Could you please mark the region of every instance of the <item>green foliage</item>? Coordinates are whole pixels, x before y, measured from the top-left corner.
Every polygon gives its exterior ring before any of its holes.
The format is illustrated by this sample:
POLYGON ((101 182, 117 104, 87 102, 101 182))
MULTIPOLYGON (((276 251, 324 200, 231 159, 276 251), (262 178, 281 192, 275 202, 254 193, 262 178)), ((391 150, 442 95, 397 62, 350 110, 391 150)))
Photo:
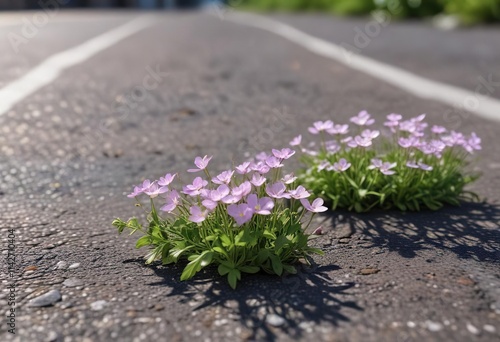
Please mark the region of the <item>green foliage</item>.
MULTIPOLYGON (((435 15, 443 11, 443 6, 440 0, 375 0, 372 2, 376 3, 378 9, 380 9, 388 11, 390 15, 397 18, 418 17, 425 17, 435 15)), ((372 0, 365 0, 370 1, 372 0)))
POLYGON ((477 195, 464 191, 464 186, 477 179, 477 175, 467 174, 464 170, 467 164, 463 152, 456 149, 449 149, 440 159, 432 155, 426 155, 418 150, 414 152, 413 158, 433 167, 431 171, 406 167, 406 163, 408 159, 407 151, 392 144, 383 154, 384 160, 397 164, 394 175, 384 175, 378 169, 369 170, 372 158, 380 158, 381 154, 373 150, 350 149, 334 154, 321 153, 316 157, 304 156, 303 161, 308 167, 299 177, 300 181, 317 195, 324 198, 330 205, 332 209, 341 208, 358 212, 366 212, 374 208, 391 209, 395 208, 404 211, 419 211, 425 208, 438 211, 444 204, 459 205, 460 199, 476 199, 477 195), (326 159, 332 164, 339 161, 343 157, 353 165, 345 172, 335 172, 324 170, 318 171, 318 165, 326 159))
POLYGON ((244 7, 256 10, 273 11, 302 11, 306 10, 319 11, 325 11, 329 9, 331 1, 327 0, 245 0, 240 3, 244 7))
POLYGON ((461 20, 463 22, 467 24, 474 24, 482 22, 487 22, 500 21, 500 0, 443 0, 446 13, 457 15, 461 20))
POLYGON ((355 14, 363 14, 368 13, 376 7, 372 0, 247 0, 242 2, 243 6, 249 8, 259 10, 288 11, 328 11, 346 15, 355 14))
POLYGON ((243 227, 237 227, 232 220, 226 219, 221 220, 217 215, 210 216, 201 224, 190 222, 181 217, 173 220, 165 220, 153 215, 148 215, 148 228, 145 229, 137 223, 137 219, 133 218, 126 222, 119 219, 114 220, 113 224, 120 233, 126 228, 132 233, 137 232, 143 234, 136 244, 137 248, 148 246, 151 250, 146 257, 148 264, 159 259, 164 264, 176 263, 180 260, 184 259, 189 261, 181 276, 181 280, 188 280, 205 267, 211 264, 218 266, 218 271, 221 276, 226 276, 231 287, 235 288, 243 273, 256 273, 262 270, 271 274, 282 275, 284 271, 295 273, 294 263, 301 258, 305 258, 312 253, 321 254, 320 250, 308 247, 308 236, 304 234, 300 220, 302 212, 293 211, 283 206, 271 216, 256 216, 243 227))
POLYGON ((333 12, 340 15, 363 15, 369 13, 375 9, 376 9, 375 3, 371 0, 338 0, 334 1, 329 1, 330 3, 329 9, 333 12))
POLYGON ((301 146, 303 152, 302 161, 305 166, 299 174, 299 182, 329 203, 333 210, 340 208, 358 212, 366 212, 374 208, 389 209, 398 209, 404 211, 419 211, 423 209, 437 210, 447 204, 459 205, 461 200, 477 200, 478 195, 465 190, 465 186, 477 179, 479 175, 469 170, 469 155, 481 149, 481 140, 474 132, 469 136, 435 125, 429 130, 428 124, 424 122, 425 114, 404 121, 399 114, 389 114, 384 126, 389 127, 382 131, 369 129, 375 121, 365 110, 350 119, 352 125, 334 124, 331 120, 315 122, 308 130, 318 138, 320 142, 313 142, 314 150, 304 147, 301 136, 296 137, 290 144, 301 146))
POLYGON ((307 207, 301 202, 311 194, 301 187, 295 189, 296 178, 291 174, 284 177, 286 184, 282 182, 281 169, 283 161, 291 157, 295 152, 287 148, 282 150, 273 150, 274 157, 266 155, 265 159, 275 166, 270 167, 264 162, 246 162, 232 170, 225 171, 213 179, 206 167, 212 157, 196 157, 195 164, 199 169, 190 169, 189 172, 203 171, 210 181, 197 177, 193 180, 193 184, 184 185, 180 194, 176 191, 172 182, 177 175, 168 174, 158 180, 152 182, 145 180, 141 186, 135 186, 133 193, 128 196, 137 200, 137 206, 145 210, 147 214, 147 225, 142 225, 137 218, 131 218, 126 222, 117 218, 112 223, 120 233, 127 230, 132 234, 139 232, 141 236, 136 243, 136 248, 150 247, 149 251, 145 258, 147 264, 160 260, 164 265, 178 262, 183 259, 188 261, 181 275, 181 280, 188 280, 210 264, 216 266, 220 275, 226 277, 230 287, 235 288, 243 273, 255 273, 261 271, 281 276, 284 272, 296 273, 294 265, 299 259, 307 259, 312 254, 322 254, 320 250, 308 246, 309 235, 304 234, 312 220, 311 216, 306 226, 302 224, 306 211, 318 212, 326 208, 319 205, 312 206, 306 201, 307 207), (146 209, 140 198, 146 195, 150 198, 150 208, 146 209), (166 204, 157 211, 155 201, 160 201, 166 204))
POLYGON ((500 21, 500 0, 242 0, 241 6, 251 9, 265 11, 317 11, 330 12, 341 15, 367 15, 371 12, 377 9, 386 11, 394 18, 416 18, 427 17, 442 13, 456 15, 466 24, 472 24, 484 22, 500 21))

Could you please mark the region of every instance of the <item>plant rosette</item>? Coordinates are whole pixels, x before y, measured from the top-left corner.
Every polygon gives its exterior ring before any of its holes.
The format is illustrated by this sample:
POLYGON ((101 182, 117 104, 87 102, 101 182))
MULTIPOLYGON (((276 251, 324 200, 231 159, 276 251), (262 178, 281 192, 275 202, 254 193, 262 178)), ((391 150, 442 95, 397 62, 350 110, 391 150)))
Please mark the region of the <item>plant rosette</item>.
POLYGON ((176 190, 173 184, 178 174, 168 174, 155 181, 146 180, 127 196, 136 199, 137 205, 147 213, 147 225, 142 225, 137 218, 131 218, 127 222, 117 219, 112 222, 121 234, 126 228, 132 233, 138 232, 143 235, 136 243, 137 249, 148 245, 152 249, 146 256, 147 265, 158 259, 164 264, 175 263, 184 258, 189 261, 182 272, 181 280, 190 279, 203 268, 212 264, 217 265, 219 274, 226 277, 230 286, 235 289, 242 273, 255 273, 261 270, 271 274, 296 273, 295 263, 300 259, 307 259, 312 254, 322 254, 321 250, 309 246, 308 241, 313 236, 305 233, 315 213, 326 211, 322 199, 308 200, 310 193, 302 186, 296 186, 296 178, 291 174, 281 176, 282 164, 296 152, 288 148, 272 150, 272 154, 261 153, 254 159, 212 177, 207 168, 212 157, 197 157, 194 162, 196 168, 188 169, 189 173, 203 173, 203 177, 199 176, 176 190), (149 201, 143 202, 144 197, 149 197, 149 201))
POLYGON ((382 130, 377 130, 370 128, 376 122, 368 112, 363 111, 350 119, 350 124, 337 124, 329 120, 316 122, 307 130, 318 139, 307 144, 303 143, 301 134, 294 138, 289 145, 301 148, 304 167, 298 174, 299 182, 323 199, 334 209, 341 208, 358 212, 365 212, 375 208, 417 211, 424 209, 439 210, 444 204, 459 205, 461 200, 477 200, 478 196, 474 192, 466 191, 464 187, 478 178, 479 174, 469 170, 469 156, 481 148, 481 139, 473 132, 469 136, 438 126, 430 126, 424 121, 425 114, 406 120, 399 114, 389 114, 382 130))

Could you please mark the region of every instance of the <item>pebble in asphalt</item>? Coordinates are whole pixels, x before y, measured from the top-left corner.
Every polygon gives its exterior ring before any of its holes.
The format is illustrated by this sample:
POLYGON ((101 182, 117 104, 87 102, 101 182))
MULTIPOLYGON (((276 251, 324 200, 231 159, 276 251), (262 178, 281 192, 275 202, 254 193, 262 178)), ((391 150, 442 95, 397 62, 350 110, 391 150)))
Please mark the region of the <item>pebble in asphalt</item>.
POLYGON ((51 290, 51 291, 44 293, 44 294, 34 298, 29 301, 28 304, 29 307, 41 307, 50 306, 61 300, 61 293, 57 290, 51 290))

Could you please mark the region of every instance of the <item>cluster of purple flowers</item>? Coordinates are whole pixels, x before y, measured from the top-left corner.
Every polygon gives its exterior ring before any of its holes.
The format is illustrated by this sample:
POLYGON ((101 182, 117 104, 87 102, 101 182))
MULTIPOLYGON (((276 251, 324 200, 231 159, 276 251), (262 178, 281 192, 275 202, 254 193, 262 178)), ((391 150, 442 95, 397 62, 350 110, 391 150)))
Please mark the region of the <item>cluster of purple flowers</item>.
POLYGON ((273 210, 276 206, 278 200, 283 199, 299 200, 305 209, 314 213, 322 212, 327 210, 321 199, 317 199, 310 203, 307 199, 311 194, 302 186, 291 188, 297 178, 292 174, 287 174, 281 178, 274 176, 280 174, 279 172, 273 173, 274 177, 267 178, 270 171, 283 168, 283 162, 293 156, 296 152, 288 148, 284 148, 280 150, 273 149, 271 155, 264 152, 257 155, 255 159, 245 162, 231 170, 224 171, 212 178, 206 168, 213 156, 196 157, 194 163, 196 167, 186 171, 191 173, 204 172, 209 181, 199 176, 189 184, 184 185, 180 192, 171 186, 177 174, 167 174, 156 181, 145 180, 141 185, 135 186, 133 192, 128 195, 129 199, 144 194, 152 198, 160 197, 165 201, 160 210, 173 215, 186 215, 189 221, 196 223, 201 223, 220 208, 226 212, 240 226, 248 222, 256 215, 271 215, 273 210))
MULTIPOLYGON (((314 122, 312 127, 308 129, 311 134, 321 136, 321 149, 312 149, 316 143, 311 143, 307 146, 303 146, 301 134, 290 141, 290 145, 300 147, 302 152, 314 157, 320 156, 325 154, 330 155, 359 148, 361 149, 368 148, 374 144, 375 139, 381 136, 396 142, 398 146, 408 151, 408 157, 415 156, 415 151, 419 151, 426 155, 432 155, 440 159, 446 148, 460 147, 471 154, 481 149, 481 140, 474 132, 468 137, 461 133, 448 130, 441 126, 431 126, 429 135, 426 131, 429 125, 424 120, 425 114, 406 120, 399 114, 389 114, 385 123, 386 131, 375 130, 368 128, 376 122, 367 111, 362 111, 357 115, 349 119, 353 126, 352 128, 347 124, 336 124, 330 120, 314 122), (351 130, 356 134, 348 135, 351 130)), ((343 172, 351 168, 351 162, 341 157, 336 163, 331 163, 327 160, 320 161, 317 167, 319 171, 325 170, 339 172, 343 172)), ((368 169, 376 169, 386 175, 392 175, 397 164, 382 160, 374 157, 368 169)), ((416 168, 428 171, 434 170, 432 166, 424 164, 421 160, 409 160, 405 163, 408 168, 416 168)))
POLYGON ((425 154, 432 154, 439 158, 446 147, 461 147, 471 154, 476 150, 481 150, 481 139, 473 132, 468 138, 461 133, 453 131, 448 132, 445 127, 433 125, 431 129, 433 136, 430 140, 425 139, 426 133, 427 123, 423 121, 425 118, 425 113, 409 120, 402 120, 402 116, 398 114, 391 114, 387 116, 387 120, 383 125, 389 127, 392 133, 406 132, 406 137, 399 134, 398 145, 404 148, 415 148, 421 151, 425 154))

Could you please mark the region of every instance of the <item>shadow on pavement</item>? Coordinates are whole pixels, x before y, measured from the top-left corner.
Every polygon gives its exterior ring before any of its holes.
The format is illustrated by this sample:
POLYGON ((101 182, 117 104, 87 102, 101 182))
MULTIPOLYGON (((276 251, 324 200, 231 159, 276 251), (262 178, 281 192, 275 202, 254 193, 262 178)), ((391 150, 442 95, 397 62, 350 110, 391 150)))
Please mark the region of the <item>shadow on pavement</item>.
POLYGON ((489 261, 498 262, 500 258, 500 207, 486 203, 472 203, 468 202, 459 207, 447 207, 435 212, 378 212, 361 214, 351 213, 345 213, 345 222, 337 222, 337 215, 333 219, 333 227, 347 224, 351 234, 357 232, 366 236, 372 247, 384 247, 391 251, 397 252, 404 258, 413 258, 419 250, 434 248, 451 251, 461 258, 466 259, 470 258, 480 261, 489 261))
MULTIPOLYGON (((251 334, 250 339, 269 340, 275 340, 277 329, 286 330, 287 335, 291 337, 300 337, 303 329, 307 329, 307 323, 312 327, 316 324, 327 321, 335 325, 341 321, 348 321, 347 315, 341 313, 342 309, 349 308, 356 310, 362 310, 354 301, 344 301, 339 297, 349 294, 348 290, 353 287, 354 283, 335 282, 330 272, 340 269, 337 265, 321 266, 313 264, 312 266, 301 265, 297 275, 288 275, 280 277, 263 274, 244 275, 236 290, 232 290, 213 267, 201 272, 193 279, 183 282, 179 281, 182 270, 182 265, 166 266, 153 265, 156 275, 162 277, 164 281, 148 284, 152 286, 167 286, 173 289, 168 296, 180 297, 181 302, 196 302, 195 310, 211 307, 225 307, 236 314, 238 318, 251 334), (273 318, 275 322, 270 323, 273 318)), ((214 322, 205 322, 208 327, 214 322)), ((217 329, 215 324, 211 329, 217 329)))

